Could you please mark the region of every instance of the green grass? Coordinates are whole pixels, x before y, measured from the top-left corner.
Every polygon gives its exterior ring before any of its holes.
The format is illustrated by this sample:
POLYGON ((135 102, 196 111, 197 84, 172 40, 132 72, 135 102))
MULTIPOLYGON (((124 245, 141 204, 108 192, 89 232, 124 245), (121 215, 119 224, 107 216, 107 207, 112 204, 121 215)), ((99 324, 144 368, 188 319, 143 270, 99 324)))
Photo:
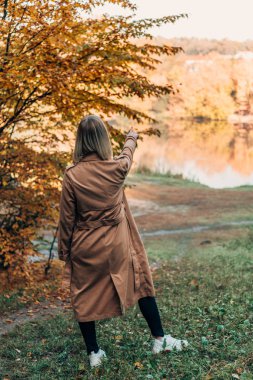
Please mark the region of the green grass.
POLYGON ((36 320, 19 327, 1 338, 0 354, 1 360, 0 378, 37 380, 112 379, 116 380, 129 379, 164 379, 183 380, 208 379, 223 380, 232 379, 249 380, 253 379, 253 307, 252 276, 253 262, 252 253, 253 245, 251 231, 247 237, 226 243, 215 243, 205 246, 195 246, 185 239, 171 240, 173 244, 169 248, 170 238, 146 240, 145 244, 152 262, 156 258, 163 259, 161 267, 154 272, 154 280, 157 293, 157 300, 166 333, 171 333, 175 336, 187 338, 192 346, 182 353, 165 353, 154 357, 151 352, 151 338, 145 320, 139 316, 138 304, 128 310, 125 316, 97 322, 98 341, 109 357, 109 363, 95 370, 90 370, 83 341, 77 323, 73 318, 71 310, 68 315, 58 315, 45 321, 36 320), (115 336, 122 336, 117 342, 115 336))
MULTIPOLYGON (((169 172, 165 174, 162 174, 157 172, 153 172, 147 169, 138 170, 133 173, 129 174, 127 179, 127 183, 131 184, 132 182, 134 183, 137 181, 149 182, 150 183, 162 185, 167 185, 186 188, 190 187, 195 188, 209 189, 209 187, 198 182, 184 178, 179 174, 173 174, 169 172)), ((252 191, 253 185, 244 185, 240 186, 231 188, 226 188, 232 192, 240 190, 245 191, 252 191)))
POLYGON ((126 183, 127 184, 131 185, 133 183, 140 182, 163 185, 167 185, 187 188, 185 187, 202 188, 208 188, 207 186, 203 185, 198 182, 190 181, 192 180, 185 179, 180 175, 174 175, 170 173, 164 174, 157 173, 153 173, 149 171, 136 171, 135 173, 131 173, 128 177, 126 183))
POLYGON ((21 308, 25 305, 25 303, 20 301, 20 296, 22 296, 23 292, 21 288, 20 290, 16 290, 15 292, 10 293, 9 291, 5 291, 5 292, 0 294, 0 315, 4 312, 10 312, 14 310, 17 310, 21 308))

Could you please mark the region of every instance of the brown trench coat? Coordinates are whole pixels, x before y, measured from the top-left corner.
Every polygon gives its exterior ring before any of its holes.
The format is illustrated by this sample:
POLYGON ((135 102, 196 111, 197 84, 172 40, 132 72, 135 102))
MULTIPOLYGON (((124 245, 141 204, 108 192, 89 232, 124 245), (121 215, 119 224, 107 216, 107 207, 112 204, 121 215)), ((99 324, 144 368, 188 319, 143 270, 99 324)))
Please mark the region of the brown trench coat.
POLYGON ((141 297, 156 295, 146 252, 135 222, 130 210, 123 188, 124 181, 132 165, 133 155, 136 145, 136 139, 131 135, 126 138, 124 146, 120 155, 110 160, 102 160, 95 151, 85 156, 77 163, 66 168, 64 175, 60 203, 60 211, 58 235, 58 259, 65 261, 63 284, 70 285, 70 299, 76 321, 83 321, 99 320, 116 316, 124 315, 126 308, 134 305, 141 297))

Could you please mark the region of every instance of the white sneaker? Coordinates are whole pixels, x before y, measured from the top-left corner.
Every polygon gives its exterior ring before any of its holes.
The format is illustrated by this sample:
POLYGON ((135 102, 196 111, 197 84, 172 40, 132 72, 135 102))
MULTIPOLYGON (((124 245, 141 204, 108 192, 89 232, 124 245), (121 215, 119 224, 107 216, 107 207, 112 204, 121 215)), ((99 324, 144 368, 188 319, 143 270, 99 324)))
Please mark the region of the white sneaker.
POLYGON ((101 349, 99 349, 99 350, 96 354, 93 350, 88 356, 89 356, 90 366, 93 367, 99 366, 101 364, 104 357, 107 357, 105 352, 101 349))
POLYGON ((156 354, 161 352, 162 351, 171 351, 174 349, 178 351, 181 351, 183 348, 188 346, 189 344, 187 340, 181 340, 173 338, 171 335, 164 335, 163 339, 161 340, 160 340, 156 338, 154 340, 154 344, 152 350, 153 353, 156 354))

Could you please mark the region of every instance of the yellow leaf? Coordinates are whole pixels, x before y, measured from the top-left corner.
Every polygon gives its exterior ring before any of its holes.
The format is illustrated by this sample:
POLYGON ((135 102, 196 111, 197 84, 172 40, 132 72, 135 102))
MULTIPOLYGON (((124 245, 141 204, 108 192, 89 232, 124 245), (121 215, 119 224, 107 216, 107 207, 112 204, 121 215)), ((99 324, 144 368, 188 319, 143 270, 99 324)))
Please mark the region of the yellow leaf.
POLYGON ((135 368, 143 369, 141 368, 143 368, 143 364, 140 362, 135 362, 134 364, 135 368))

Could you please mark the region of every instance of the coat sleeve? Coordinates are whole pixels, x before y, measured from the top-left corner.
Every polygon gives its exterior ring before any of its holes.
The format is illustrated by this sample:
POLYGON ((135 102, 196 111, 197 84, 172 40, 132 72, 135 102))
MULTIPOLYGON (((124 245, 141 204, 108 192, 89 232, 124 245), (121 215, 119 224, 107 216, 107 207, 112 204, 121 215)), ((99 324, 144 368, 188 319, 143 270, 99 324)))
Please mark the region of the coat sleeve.
POLYGON ((131 135, 127 135, 125 142, 125 143, 121 152, 117 157, 114 157, 114 161, 115 160, 119 161, 120 171, 123 178, 121 179, 125 179, 132 165, 134 152, 136 148, 137 144, 137 139, 130 134, 131 135))
POLYGON ((64 174, 62 186, 62 190, 60 200, 59 220, 58 229, 58 256, 60 260, 65 261, 69 258, 71 248, 72 236, 73 230, 75 225, 76 211, 76 200, 72 184, 69 178, 66 170, 64 174))

